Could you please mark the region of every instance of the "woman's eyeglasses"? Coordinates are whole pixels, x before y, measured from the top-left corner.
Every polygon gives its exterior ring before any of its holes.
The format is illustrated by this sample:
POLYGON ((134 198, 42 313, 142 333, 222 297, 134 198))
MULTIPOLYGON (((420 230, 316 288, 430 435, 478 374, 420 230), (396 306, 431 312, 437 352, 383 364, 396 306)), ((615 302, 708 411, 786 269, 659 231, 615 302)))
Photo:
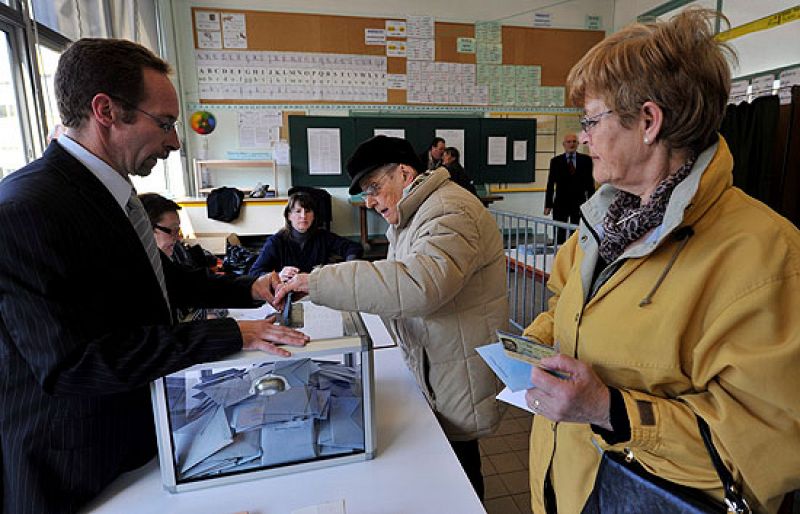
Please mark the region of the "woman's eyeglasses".
POLYGON ((588 134, 600 121, 604 117, 609 114, 613 113, 613 110, 608 110, 592 116, 583 116, 579 121, 581 128, 583 132, 588 134))

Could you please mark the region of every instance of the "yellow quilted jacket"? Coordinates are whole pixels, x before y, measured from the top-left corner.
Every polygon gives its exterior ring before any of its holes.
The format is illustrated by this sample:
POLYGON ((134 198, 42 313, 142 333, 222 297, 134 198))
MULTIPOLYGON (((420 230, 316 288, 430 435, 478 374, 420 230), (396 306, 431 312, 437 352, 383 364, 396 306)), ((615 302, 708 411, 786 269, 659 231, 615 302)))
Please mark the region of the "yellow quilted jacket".
POLYGON ((543 512, 543 486, 546 474, 550 472, 560 514, 579 513, 592 488, 601 456, 598 449, 619 451, 628 447, 647 471, 722 498, 721 486, 696 427, 695 412, 707 421, 713 433, 715 446, 757 512, 775 512, 785 492, 800 488, 800 232, 785 219, 732 185, 732 158, 723 137, 700 155, 689 177, 675 188, 662 225, 629 247, 621 257, 622 265, 591 297, 589 287, 598 253, 597 232, 616 189, 605 184, 582 208, 584 222, 557 255, 548 286, 554 293, 549 310, 537 317, 525 332, 547 342, 559 341, 561 352, 590 363, 603 380, 622 391, 631 427, 631 440, 610 447, 585 424, 553 423, 536 415, 531 435, 530 472, 533 512, 543 512), (680 241, 674 231, 690 225, 693 235, 680 241))

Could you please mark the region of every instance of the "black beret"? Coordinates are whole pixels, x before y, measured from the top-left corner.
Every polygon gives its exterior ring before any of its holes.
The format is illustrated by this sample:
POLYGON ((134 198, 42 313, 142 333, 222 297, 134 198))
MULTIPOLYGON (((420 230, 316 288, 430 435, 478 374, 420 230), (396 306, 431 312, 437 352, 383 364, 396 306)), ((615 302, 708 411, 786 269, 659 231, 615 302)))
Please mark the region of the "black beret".
POLYGON ((378 135, 361 143, 350 157, 346 165, 347 171, 351 178, 349 193, 353 195, 361 193, 360 181, 367 175, 381 166, 392 163, 409 165, 419 172, 422 167, 420 162, 411 145, 407 140, 383 135, 378 135))

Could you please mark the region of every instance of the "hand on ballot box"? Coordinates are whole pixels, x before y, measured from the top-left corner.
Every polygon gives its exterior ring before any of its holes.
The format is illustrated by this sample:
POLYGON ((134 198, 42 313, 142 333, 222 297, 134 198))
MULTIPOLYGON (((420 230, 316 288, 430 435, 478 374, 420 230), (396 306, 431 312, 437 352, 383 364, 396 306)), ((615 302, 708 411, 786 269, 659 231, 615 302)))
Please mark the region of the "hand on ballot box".
POLYGON ((286 266, 279 272, 279 276, 282 282, 287 282, 300 272, 299 268, 292 266, 286 266))
POLYGON ((305 346, 310 339, 307 335, 288 327, 275 325, 276 315, 263 320, 242 320, 237 322, 242 335, 244 350, 259 350, 285 357, 292 356, 289 351, 276 345, 283 344, 299 347, 305 346))

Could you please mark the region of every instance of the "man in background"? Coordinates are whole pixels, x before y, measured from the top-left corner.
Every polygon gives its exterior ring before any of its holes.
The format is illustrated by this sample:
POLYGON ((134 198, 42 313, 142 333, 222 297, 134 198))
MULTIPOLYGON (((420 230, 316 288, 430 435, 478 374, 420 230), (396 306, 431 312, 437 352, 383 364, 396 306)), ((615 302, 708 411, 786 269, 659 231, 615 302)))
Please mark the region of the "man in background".
MULTIPOLYGON (((552 210, 553 220, 578 224, 580 217, 579 207, 595 192, 594 181, 592 175, 592 160, 588 155, 577 153, 578 143, 577 134, 569 133, 564 136, 563 145, 565 153, 558 155, 551 159, 545 200, 544 215, 549 216, 552 210)), ((566 230, 560 227, 557 231, 556 242, 561 245, 566 238, 566 230)))
POLYGON ((443 165, 442 159, 446 147, 446 143, 444 139, 440 137, 434 137, 431 143, 426 150, 419 154, 419 159, 425 170, 433 170, 443 165))
POLYGON ((152 226, 128 176, 147 176, 157 161, 180 147, 175 127, 179 111, 177 95, 169 79, 169 65, 145 48, 125 40, 80 39, 62 54, 55 76, 55 88, 60 114, 67 131, 50 144, 42 157, 0 181, 0 444, 2 467, 0 498, 3 513, 74 513, 120 474, 145 464, 155 455, 155 434, 148 384, 153 380, 197 363, 216 360, 245 348, 290 354, 273 343, 304 345, 308 338, 298 332, 273 325, 272 320, 240 321, 221 319, 173 324, 170 307, 255 306, 254 300, 273 300, 268 283, 274 277, 194 280, 157 251, 152 226))

